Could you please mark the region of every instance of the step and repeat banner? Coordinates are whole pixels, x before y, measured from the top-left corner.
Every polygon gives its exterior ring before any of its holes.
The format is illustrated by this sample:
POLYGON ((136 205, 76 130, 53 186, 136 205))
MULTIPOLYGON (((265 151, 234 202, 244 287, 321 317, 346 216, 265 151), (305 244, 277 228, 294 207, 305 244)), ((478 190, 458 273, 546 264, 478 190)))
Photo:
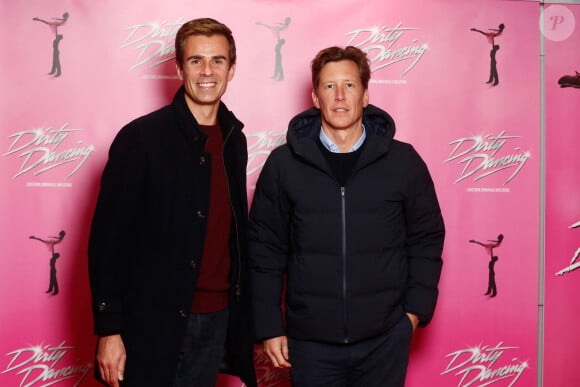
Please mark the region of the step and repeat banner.
MULTIPOLYGON (((249 155, 247 175, 250 201, 259 172, 269 152, 284 141, 288 120, 310 106, 310 61, 320 49, 333 45, 354 45, 367 52, 371 63, 370 102, 390 112, 397 125, 396 138, 412 143, 428 164, 437 188, 447 228, 439 301, 433 322, 414 336, 407 386, 535 386, 541 369, 545 386, 571 386, 576 382, 575 350, 580 344, 574 329, 580 308, 574 297, 580 290, 580 200, 580 175, 575 172, 575 152, 580 135, 577 113, 580 102, 580 34, 575 24, 580 18, 579 5, 545 5, 543 16, 538 2, 489 0, 411 0, 405 1, 307 0, 123 1, 28 0, 0 3, 1 56, 0 61, 0 306, 0 386, 97 386, 92 377, 94 346, 87 268, 88 232, 109 145, 120 127, 133 119, 169 103, 180 84, 176 76, 173 45, 176 31, 186 20, 209 16, 226 23, 234 32, 238 49, 237 71, 223 100, 245 124, 249 155), (545 46, 545 120, 541 113, 541 41, 545 46), (542 220, 542 168, 546 168, 546 220, 542 220), (545 293, 545 319, 540 312, 545 293), (545 282, 541 261, 545 255, 545 282), (544 161, 542 132, 546 140, 544 161)), ((257 345, 254 358, 261 387, 289 386, 288 373, 274 369, 257 345)), ((220 387, 242 387, 238 378, 221 375, 220 387)))

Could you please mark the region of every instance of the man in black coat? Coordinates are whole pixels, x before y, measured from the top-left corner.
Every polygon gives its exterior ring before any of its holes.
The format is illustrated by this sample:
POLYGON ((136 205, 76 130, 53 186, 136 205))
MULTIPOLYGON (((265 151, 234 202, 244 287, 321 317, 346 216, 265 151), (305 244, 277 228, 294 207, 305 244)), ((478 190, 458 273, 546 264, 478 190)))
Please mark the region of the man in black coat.
POLYGON ((183 83, 171 104, 133 121, 121 129, 110 148, 91 229, 88 255, 94 319, 94 332, 98 336, 95 373, 97 378, 110 386, 167 387, 214 386, 219 371, 239 375, 247 386, 257 386, 253 364, 253 340, 246 267, 247 245, 247 201, 246 184, 247 142, 242 130, 243 125, 220 100, 235 73, 236 51, 234 39, 229 28, 216 20, 205 18, 188 21, 178 30, 175 41, 177 73, 183 83))
POLYGON ((395 125, 389 114, 369 103, 368 87, 370 72, 367 56, 356 47, 330 47, 319 52, 312 62, 313 107, 291 119, 287 135, 287 143, 274 150, 267 159, 258 180, 250 214, 249 237, 251 282, 257 336, 275 367, 289 368, 293 387, 349 386, 354 387, 400 387, 404 386, 412 335, 417 326, 426 326, 432 318, 437 300, 445 229, 434 186, 426 165, 412 146, 394 139, 395 125), (285 306, 280 305, 285 293, 285 306))

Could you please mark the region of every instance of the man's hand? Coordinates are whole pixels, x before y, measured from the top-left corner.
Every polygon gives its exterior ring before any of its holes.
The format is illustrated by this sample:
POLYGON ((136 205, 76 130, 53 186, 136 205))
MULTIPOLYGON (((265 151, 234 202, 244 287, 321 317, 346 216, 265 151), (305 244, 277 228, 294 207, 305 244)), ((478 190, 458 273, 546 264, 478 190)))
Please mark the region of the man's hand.
POLYGON ((289 361, 287 336, 280 336, 278 337, 272 338, 264 341, 264 350, 276 368, 291 368, 289 361))
POLYGON ((102 379, 111 387, 119 387, 119 381, 122 381, 125 369, 126 357, 126 351, 120 334, 114 334, 116 335, 103 336, 99 337, 98 342, 96 359, 102 379))
POLYGON ((414 333, 417 328, 419 323, 419 318, 415 315, 411 313, 406 313, 412 324, 414 333))

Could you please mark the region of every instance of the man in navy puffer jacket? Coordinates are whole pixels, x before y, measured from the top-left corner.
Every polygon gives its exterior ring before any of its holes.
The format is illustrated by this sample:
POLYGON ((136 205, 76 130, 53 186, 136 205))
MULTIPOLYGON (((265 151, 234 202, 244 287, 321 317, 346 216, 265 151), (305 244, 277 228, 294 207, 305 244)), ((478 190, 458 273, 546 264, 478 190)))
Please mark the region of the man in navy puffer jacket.
POLYGON ((311 63, 314 107, 294 117, 289 124, 286 143, 273 151, 264 166, 258 181, 250 214, 250 261, 256 336, 276 368, 290 368, 293 386, 404 386, 412 334, 417 326, 425 327, 432 318, 437 299, 445 229, 434 186, 426 165, 411 145, 393 139, 396 127, 390 115, 369 103, 368 86, 370 71, 367 57, 360 49, 332 47, 320 51, 311 63))

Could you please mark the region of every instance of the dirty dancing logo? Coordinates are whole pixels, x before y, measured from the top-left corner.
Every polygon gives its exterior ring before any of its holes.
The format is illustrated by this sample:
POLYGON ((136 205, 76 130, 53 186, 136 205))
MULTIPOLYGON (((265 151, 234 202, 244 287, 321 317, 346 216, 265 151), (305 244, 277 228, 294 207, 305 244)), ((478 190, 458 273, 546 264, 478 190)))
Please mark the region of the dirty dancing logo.
MULTIPOLYGON (((572 258, 567 266, 557 272, 556 271, 556 275, 561 276, 576 270, 580 268, 580 262, 578 259, 580 256, 580 246, 574 253, 572 258)), ((576 229, 580 228, 580 221, 573 223, 569 228, 572 229, 576 229)))
POLYGON ((508 183, 519 174, 532 154, 528 151, 522 152, 519 147, 514 147, 514 153, 503 153, 501 152, 508 142, 520 137, 507 135, 505 130, 496 135, 488 134, 484 136, 465 137, 454 140, 449 143, 453 148, 449 156, 444 162, 446 163, 454 161, 464 165, 459 177, 454 181, 457 183, 472 177, 474 182, 478 181, 495 174, 502 172, 511 172, 505 180, 504 185, 508 183))
POLYGON ((142 66, 148 65, 152 68, 174 59, 175 55, 175 50, 174 43, 176 34, 178 30, 184 22, 183 18, 179 18, 174 22, 167 21, 136 24, 125 29, 128 33, 124 41, 121 46, 122 49, 131 48, 138 52, 135 63, 130 67, 130 71, 142 66))
POLYGON ((418 28, 404 27, 401 21, 396 26, 390 27, 386 25, 382 26, 373 26, 354 30, 344 34, 350 37, 346 45, 351 45, 359 48, 365 52, 370 60, 371 72, 377 71, 401 62, 408 62, 408 65, 400 75, 403 76, 418 64, 428 49, 427 43, 422 43, 417 39, 413 39, 409 42, 405 43, 403 38, 407 32, 419 30, 418 28))
POLYGON ((6 368, 0 373, 5 374, 10 374, 21 375, 20 387, 46 386, 55 385, 62 382, 71 380, 75 382, 73 386, 78 386, 92 368, 92 364, 85 364, 79 358, 74 362, 66 362, 65 359, 74 348, 66 345, 65 340, 56 346, 48 345, 41 345, 17 349, 6 354, 10 358, 6 368))
POLYGON ((501 342, 494 347, 484 346, 479 346, 458 350, 447 355, 450 360, 447 366, 441 375, 451 374, 460 377, 459 387, 479 387, 488 386, 501 381, 509 381, 508 386, 513 386, 529 366, 527 361, 521 361, 510 353, 519 347, 505 346, 501 342), (510 360, 502 362, 504 354, 510 360))
POLYGON ((13 140, 9 146, 7 151, 0 156, 6 157, 13 155, 22 160, 22 162, 19 169, 13 177, 15 178, 25 174, 30 173, 36 176, 61 167, 70 166, 73 168, 66 177, 67 180, 75 174, 85 163, 96 148, 92 145, 85 145, 82 140, 69 147, 65 147, 66 142, 70 141, 69 136, 72 133, 79 132, 83 129, 78 129, 68 128, 68 124, 66 123, 59 128, 37 128, 16 132, 8 137, 13 140))
POLYGON ((267 158, 272 150, 286 142, 286 132, 284 131, 277 132, 273 131, 264 131, 247 134, 248 146, 248 155, 247 176, 257 176, 261 170, 267 158))

